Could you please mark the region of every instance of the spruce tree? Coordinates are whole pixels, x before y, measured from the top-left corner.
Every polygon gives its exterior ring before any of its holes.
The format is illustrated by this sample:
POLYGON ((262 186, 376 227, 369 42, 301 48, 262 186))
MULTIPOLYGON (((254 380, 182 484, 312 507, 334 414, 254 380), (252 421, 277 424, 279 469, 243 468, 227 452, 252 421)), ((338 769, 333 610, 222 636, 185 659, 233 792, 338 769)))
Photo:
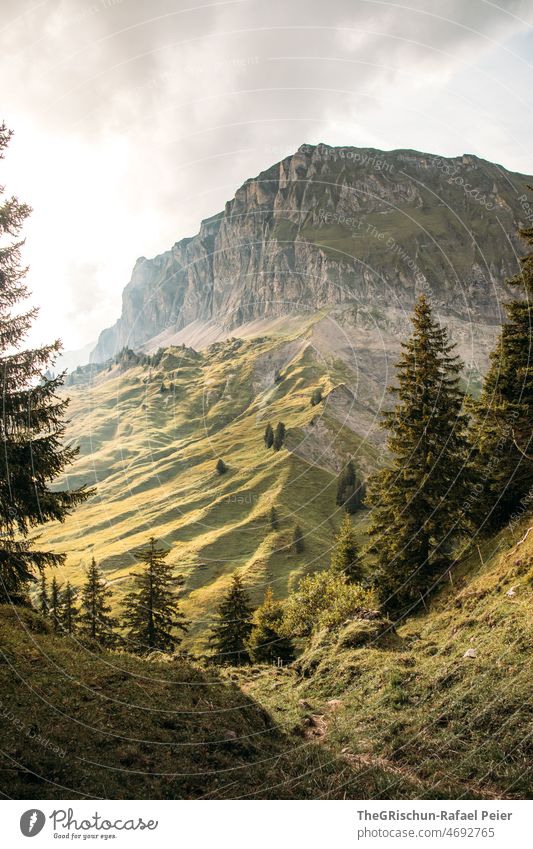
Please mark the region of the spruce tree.
POLYGON ((212 629, 212 633, 209 640, 213 647, 212 661, 222 665, 242 665, 250 662, 250 657, 247 645, 252 629, 252 611, 247 593, 239 576, 234 574, 228 592, 221 603, 218 610, 218 618, 212 629))
POLYGON ((107 586, 102 572, 93 557, 86 574, 86 581, 82 589, 81 598, 81 612, 79 616, 79 629, 81 634, 97 641, 103 646, 110 647, 116 643, 115 620, 111 615, 111 607, 108 602, 112 596, 112 592, 107 586))
POLYGON ((226 473, 228 469, 227 465, 224 462, 221 458, 219 458, 216 465, 216 472, 220 475, 222 475, 226 473))
POLYGON ((385 610, 397 612, 414 606, 451 564, 451 546, 463 528, 463 505, 467 492, 465 469, 467 453, 466 418, 463 412, 463 395, 459 386, 461 363, 455 355, 446 330, 433 319, 430 305, 423 294, 417 301, 412 319, 414 330, 409 340, 402 344, 403 351, 397 364, 397 385, 390 390, 398 399, 395 409, 385 414, 382 425, 388 430, 388 447, 392 457, 391 465, 371 478, 368 500, 372 506, 369 553, 373 554, 379 570, 379 586, 385 610))
POLYGON ((279 451, 282 447, 284 443, 286 431, 285 425, 283 422, 279 422, 276 427, 274 435, 273 443, 272 448, 273 446, 274 451, 279 451))
POLYGON ((344 508, 348 514, 354 514, 363 507, 366 493, 365 483, 362 481, 356 480, 355 486, 351 492, 347 494, 344 504, 344 508))
MULTIPOLYGON (((475 451, 474 468, 476 475, 475 498, 471 499, 473 518, 477 524, 493 528, 499 528, 515 510, 527 502, 533 486, 533 250, 520 260, 521 269, 514 277, 507 281, 508 285, 518 290, 522 296, 504 305, 507 317, 491 359, 479 402, 474 405, 475 416, 471 437, 475 451)), ((533 247, 533 225, 518 231, 529 248, 533 247)))
POLYGON ((305 545, 304 536, 301 528, 299 524, 296 524, 293 532, 292 547, 295 553, 299 554, 303 553, 305 549, 305 545))
MULTIPOLYGON (((0 602, 28 603, 28 586, 45 567, 61 564, 66 556, 34 547, 29 537, 34 528, 54 519, 62 521, 73 507, 88 497, 89 492, 83 488, 74 490, 50 488, 51 484, 75 458, 78 449, 63 446, 67 400, 59 399, 57 392, 63 382, 63 374, 53 378, 46 377, 45 373, 62 348, 59 341, 46 346, 24 350, 22 344, 37 314, 36 308, 21 312, 19 305, 29 294, 24 282, 26 270, 21 264, 21 248, 20 231, 32 209, 12 196, 0 204, 0 365, 2 394, 0 422, 0 439, 2 446, 0 454, 0 602)), ((0 161, 3 157, 12 134, 2 123, 0 129, 0 161)))
POLYGON ((272 427, 270 423, 268 423, 265 428, 264 439, 265 445, 269 450, 273 446, 274 438, 274 432, 272 427))
POLYGON ((40 577, 38 599, 38 609, 42 615, 49 615, 50 609, 50 602, 48 590, 48 583, 44 569, 40 577))
POLYGON ((54 631, 59 631, 61 622, 62 608, 61 589, 55 576, 53 576, 51 584, 50 599, 50 616, 52 620, 54 631))
POLYGON ((362 565, 355 533, 349 514, 345 514, 338 534, 336 538, 331 563, 331 569, 345 575, 349 583, 359 584, 364 576, 364 571, 362 565))
POLYGON ((181 636, 176 635, 176 629, 186 633, 189 625, 179 607, 177 590, 184 582, 182 577, 174 577, 172 567, 164 561, 170 551, 158 546, 154 537, 149 540, 147 547, 137 552, 136 557, 146 566, 143 571, 134 575, 136 588, 125 597, 123 604, 125 611, 123 623, 128 630, 127 641, 136 653, 143 654, 153 651, 171 652, 181 641, 181 636))
POLYGON ((279 529, 279 521, 278 514, 276 509, 273 505, 270 510, 269 517, 269 521, 271 529, 275 531, 279 529))
POLYGON ((76 605, 76 594, 70 583, 71 582, 67 582, 66 586, 61 596, 61 603, 60 624, 63 631, 68 635, 72 635, 76 629, 76 621, 79 609, 76 605))
POLYGON ((345 467, 339 475, 337 485, 336 504, 345 508, 348 513, 352 514, 362 507, 365 494, 365 487, 363 482, 359 480, 352 460, 349 460, 345 467))
POLYGON ((272 663, 280 659, 285 663, 291 662, 295 656, 294 648, 291 639, 282 635, 283 609, 281 602, 274 600, 272 591, 269 587, 265 593, 264 601, 260 607, 255 611, 252 631, 247 646, 252 660, 257 663, 272 663))

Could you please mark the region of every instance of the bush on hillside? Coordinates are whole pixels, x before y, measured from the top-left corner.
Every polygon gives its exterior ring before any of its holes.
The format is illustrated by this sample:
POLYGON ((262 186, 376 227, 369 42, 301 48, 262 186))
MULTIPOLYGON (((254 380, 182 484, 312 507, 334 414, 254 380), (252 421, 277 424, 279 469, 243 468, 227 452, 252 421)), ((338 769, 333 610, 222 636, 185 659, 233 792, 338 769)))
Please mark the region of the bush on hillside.
POLYGON ((339 627, 351 617, 361 616, 362 611, 375 610, 378 604, 375 590, 365 589, 359 585, 348 583, 345 575, 329 571, 323 571, 302 579, 296 592, 291 594, 286 602, 283 629, 286 634, 296 636, 308 636, 314 631, 324 628, 333 629, 339 627))

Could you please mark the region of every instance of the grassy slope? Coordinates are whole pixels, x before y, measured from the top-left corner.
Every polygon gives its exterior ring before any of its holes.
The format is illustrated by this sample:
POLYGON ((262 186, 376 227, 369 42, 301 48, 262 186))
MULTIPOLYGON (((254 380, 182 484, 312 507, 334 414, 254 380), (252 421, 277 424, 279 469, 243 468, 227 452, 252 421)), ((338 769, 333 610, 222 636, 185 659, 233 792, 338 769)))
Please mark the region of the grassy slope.
POLYGON ((198 649, 205 641, 206 623, 236 567, 243 571, 254 602, 259 602, 268 582, 281 597, 304 571, 327 564, 329 544, 340 520, 335 503, 336 478, 318 453, 313 466, 304 459, 309 421, 319 416, 325 429, 324 448, 341 457, 355 450, 366 466, 374 464, 376 451, 329 413, 327 403, 314 408, 309 405, 312 388, 320 384, 327 393, 345 373, 333 362, 320 361, 306 345, 305 331, 299 338, 265 339, 219 343, 200 355, 188 349, 171 349, 158 368, 136 367, 125 369, 117 366, 97 377, 90 386, 69 387, 71 425, 67 437, 81 446, 81 455, 68 476, 72 485, 86 481, 97 484, 97 495, 64 523, 48 525, 41 541, 67 553, 69 560, 58 576, 80 583, 83 566, 94 552, 113 584, 117 602, 128 588, 130 571, 135 564, 131 553, 152 534, 172 549, 169 560, 185 577, 184 610, 192 621, 191 639, 198 649), (263 446, 265 422, 285 421, 292 451, 271 452, 263 446), (298 556, 289 550, 294 524, 299 523, 305 532, 306 554, 298 556), (279 530, 272 532, 267 515, 274 504, 279 514, 279 530), (215 473, 216 458, 222 457, 230 469, 223 477, 215 473), (282 379, 276 382, 275 372, 280 370, 282 379))
POLYGON ((230 681, 220 679, 215 672, 196 668, 183 659, 165 663, 138 659, 125 654, 100 653, 69 638, 51 635, 48 623, 32 611, 2 606, 0 610, 0 712, 2 719, 2 745, 0 753, 0 795, 11 798, 291 798, 342 797, 346 781, 363 799, 374 795, 383 780, 379 769, 359 775, 360 770, 344 765, 340 771, 337 763, 310 741, 287 733, 283 726, 277 728, 266 711, 230 681))
POLYGON ((533 634, 531 608, 533 589, 533 531, 518 545, 528 527, 524 524, 512 533, 508 531, 484 545, 482 550, 466 560, 456 574, 454 586, 442 590, 429 614, 411 618, 394 633, 371 639, 366 647, 352 647, 360 637, 361 625, 353 624, 334 634, 321 633, 297 663, 297 672, 266 670, 251 681, 244 677, 245 689, 277 716, 296 726, 307 716, 325 717, 314 721, 318 732, 328 726, 323 741, 328 749, 353 764, 382 767, 388 775, 384 798, 401 798, 405 793, 405 779, 413 781, 416 797, 443 798, 523 797, 531 794, 531 649, 533 634), (476 657, 464 658, 467 649, 475 649, 476 657), (340 699, 341 705, 327 705, 330 699, 340 699))

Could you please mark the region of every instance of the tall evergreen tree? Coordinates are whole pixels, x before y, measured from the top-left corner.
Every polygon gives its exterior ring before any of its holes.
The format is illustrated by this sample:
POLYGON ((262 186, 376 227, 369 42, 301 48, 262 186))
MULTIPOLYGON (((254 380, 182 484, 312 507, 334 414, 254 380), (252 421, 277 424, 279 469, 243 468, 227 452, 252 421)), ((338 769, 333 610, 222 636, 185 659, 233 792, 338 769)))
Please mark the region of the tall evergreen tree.
POLYGON ((49 615, 50 609, 50 602, 48 590, 48 583, 44 569, 40 577, 38 599, 38 609, 42 615, 49 615))
POLYGON ((269 517, 269 521, 271 529, 275 531, 279 529, 279 519, 278 514, 276 509, 273 505, 270 510, 269 517))
POLYGON ((52 620, 54 631, 59 631, 61 622, 62 610, 61 590, 56 577, 53 576, 51 584, 50 599, 50 616, 52 620))
POLYGON ((60 624, 63 631, 68 635, 72 635, 76 629, 76 621, 79 609, 76 605, 76 594, 70 583, 71 582, 67 582, 66 586, 61 596, 61 603, 60 624))
MULTIPOLYGON (((21 264, 21 248, 20 231, 32 209, 13 196, 0 203, 0 383, 2 392, 0 422, 0 440, 2 447, 0 454, 0 601, 28 603, 27 587, 44 567, 62 563, 66 556, 34 548, 28 537, 34 528, 52 519, 63 520, 73 507, 88 497, 89 492, 83 488, 74 490, 50 489, 50 483, 60 475, 76 456, 78 449, 63 446, 67 401, 58 398, 57 392, 63 381, 63 375, 48 379, 44 374, 61 349, 60 341, 38 348, 23 350, 23 342, 37 314, 36 308, 21 312, 18 306, 29 294, 24 282, 26 270, 21 264)), ((3 157, 12 134, 2 123, 0 129, 0 161, 3 157)))
POLYGON ((274 451, 279 451, 282 447, 284 443, 286 431, 285 425, 283 422, 279 422, 276 427, 274 435, 273 443, 272 448, 273 446, 274 451))
POLYGON ((223 665, 240 665, 249 663, 250 657, 247 645, 253 627, 252 620, 253 612, 251 608, 249 599, 240 577, 235 574, 232 579, 231 585, 218 610, 218 619, 212 629, 212 633, 209 640, 213 647, 213 653, 212 658, 214 662, 223 665))
POLYGON ((283 619, 283 607, 281 602, 274 600, 271 588, 267 588, 262 605, 255 611, 252 631, 247 644, 248 650, 252 660, 257 663, 272 663, 280 659, 285 663, 291 662, 295 656, 294 647, 290 638, 281 634, 283 619))
POLYGON ((177 588, 183 585, 183 577, 174 577, 172 567, 164 561, 170 551, 157 546, 156 539, 151 537, 147 547, 137 552, 136 556, 146 566, 143 571, 134 575, 136 588, 126 596, 123 603, 125 611, 123 622, 125 627, 129 629, 127 640, 135 652, 142 654, 156 650, 164 652, 170 652, 181 643, 181 637, 176 634, 176 629, 186 633, 189 625, 179 607, 177 588))
POLYGON ((111 606, 108 602, 112 596, 112 592, 107 586, 102 572, 93 557, 86 574, 86 580, 81 593, 81 611, 79 618, 80 633, 97 641, 104 646, 111 647, 116 643, 115 620, 111 615, 111 606))
MULTIPOLYGON (((514 277, 507 281, 508 285, 518 290, 522 296, 504 305, 508 320, 503 326, 484 383, 480 400, 474 407, 475 415, 471 438, 475 448, 476 496, 472 501, 474 517, 477 523, 496 528, 503 524, 533 490, 533 250, 520 260, 521 269, 514 277)), ((520 235, 529 247, 533 247, 533 226, 520 229, 520 235)))
POLYGON ((373 554, 380 572, 380 590, 385 609, 396 613, 414 605, 451 564, 451 545, 463 528, 463 504, 467 493, 465 467, 467 455, 466 418, 463 412, 463 395, 459 386, 461 363, 455 355, 446 330, 433 319, 430 305, 423 294, 417 301, 412 320, 414 330, 409 340, 402 344, 403 351, 397 364, 397 386, 390 388, 398 400, 395 409, 385 414, 383 424, 388 431, 388 447, 392 457, 392 466, 379 472, 372 478, 367 499, 373 507, 371 519, 369 553, 373 554))
POLYGON ((355 584, 360 583, 364 575, 364 571, 359 553, 359 549, 356 538, 355 532, 349 515, 345 513, 339 532, 336 538, 331 563, 331 567, 333 570, 344 574, 349 582, 355 584))
POLYGON ((268 423, 265 428, 264 439, 265 445, 268 449, 273 446, 274 438, 274 432, 272 427, 270 423, 268 423))

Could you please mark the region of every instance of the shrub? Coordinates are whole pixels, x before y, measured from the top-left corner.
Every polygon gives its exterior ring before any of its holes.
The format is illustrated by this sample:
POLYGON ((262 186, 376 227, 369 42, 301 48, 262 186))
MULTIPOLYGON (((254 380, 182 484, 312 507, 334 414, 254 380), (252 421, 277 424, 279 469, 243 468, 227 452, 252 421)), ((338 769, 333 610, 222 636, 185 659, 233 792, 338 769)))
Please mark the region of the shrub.
POLYGON ((296 636, 307 636, 318 629, 325 628, 332 629, 341 626, 348 618, 361 614, 362 610, 374 610, 377 606, 377 598, 374 590, 365 589, 358 585, 348 583, 345 576, 331 571, 323 571, 302 579, 296 592, 290 595, 286 602, 283 626, 284 633, 296 636))

